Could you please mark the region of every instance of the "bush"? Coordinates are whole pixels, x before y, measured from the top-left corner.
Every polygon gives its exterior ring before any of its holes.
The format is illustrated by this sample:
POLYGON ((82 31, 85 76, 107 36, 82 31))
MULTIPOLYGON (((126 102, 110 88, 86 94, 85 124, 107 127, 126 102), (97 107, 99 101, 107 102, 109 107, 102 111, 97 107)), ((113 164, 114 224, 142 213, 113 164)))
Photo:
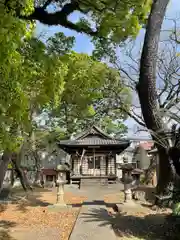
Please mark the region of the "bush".
POLYGON ((180 216, 180 203, 179 202, 173 205, 172 214, 174 216, 180 216))

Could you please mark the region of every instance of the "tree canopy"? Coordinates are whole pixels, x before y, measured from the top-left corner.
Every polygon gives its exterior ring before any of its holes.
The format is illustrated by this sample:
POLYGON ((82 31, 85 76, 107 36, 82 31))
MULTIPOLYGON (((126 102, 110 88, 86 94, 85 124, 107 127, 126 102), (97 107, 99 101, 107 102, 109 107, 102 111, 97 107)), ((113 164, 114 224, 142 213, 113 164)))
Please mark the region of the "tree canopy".
MULTIPOLYGON (((0 144, 2 149, 8 148, 15 149, 21 142, 22 132, 29 132, 28 128, 31 126, 31 120, 32 108, 37 110, 40 106, 42 107, 50 103, 56 104, 57 100, 59 103, 59 98, 63 89, 63 78, 66 73, 66 66, 55 54, 53 55, 48 54, 45 46, 46 45, 36 39, 32 38, 33 28, 33 24, 22 21, 13 16, 13 11, 9 12, 2 8, 0 11, 1 16, 0 27, 1 55, 0 53, 1 73, 0 71, 1 81, 0 86, 1 92, 0 109, 1 113, 0 130, 0 144)), ((29 5, 26 10, 28 11, 29 5)))
POLYGON ((127 37, 132 36, 136 36, 139 30, 146 20, 151 4, 152 0, 141 0, 137 1, 133 0, 129 1, 129 0, 116 1, 110 0, 94 0, 93 2, 88 0, 73 0, 69 1, 65 0, 62 1, 58 0, 39 0, 33 1, 31 0, 27 1, 13 0, 7 0, 3 2, 7 9, 13 9, 16 16, 22 19, 33 20, 37 20, 43 24, 52 25, 60 25, 66 28, 79 32, 88 34, 93 37, 100 37, 102 41, 102 39, 108 38, 114 42, 124 41, 127 37), (69 16, 75 11, 80 13, 81 15, 80 19, 76 22, 69 21, 69 16), (23 9, 27 9, 23 6, 28 6, 29 11, 20 11, 23 9), (34 1, 34 8, 32 7, 34 1))
MULTIPOLYGON (((68 135, 86 128, 90 125, 94 124, 98 125, 109 132, 123 132, 127 130, 125 126, 122 123, 127 117, 126 113, 118 106, 120 105, 128 111, 131 103, 131 93, 129 89, 125 87, 119 73, 114 69, 109 67, 105 64, 97 61, 85 54, 78 54, 72 51, 67 53, 69 54, 60 55, 62 60, 66 62, 68 71, 64 79, 64 90, 62 93, 61 100, 56 108, 51 108, 46 109, 49 116, 50 125, 56 127, 58 126, 64 129, 68 135)), ((57 34, 54 38, 53 42, 58 42, 62 35, 57 34)), ((58 48, 56 48, 56 55, 60 54, 58 48)))
MULTIPOLYGON (((1 67, 1 82, 0 86, 2 97, 0 101, 1 120, 0 131, 0 144, 2 149, 9 148, 14 149, 21 144, 25 133, 31 133, 32 125, 32 119, 44 110, 52 113, 56 110, 61 110, 61 127, 65 122, 63 115, 64 108, 68 108, 68 114, 70 113, 70 120, 66 121, 66 125, 70 122, 69 130, 72 134, 72 129, 77 125, 72 123, 81 119, 81 125, 84 121, 86 126, 88 117, 92 121, 92 116, 96 115, 96 119, 104 117, 99 112, 112 106, 113 103, 110 104, 110 98, 113 97, 113 89, 117 88, 122 94, 123 101, 129 105, 130 101, 130 93, 124 88, 117 72, 106 65, 97 61, 85 54, 78 54, 72 51, 74 41, 74 37, 67 37, 63 34, 59 33, 49 39, 44 43, 33 36, 34 26, 32 22, 27 22, 17 18, 12 9, 21 6, 21 10, 19 14, 26 15, 32 11, 32 7, 30 2, 25 2, 24 5, 9 5, 10 9, 1 7, 1 19, 0 23, 1 27, 0 33, 1 45, 1 55, 0 59, 1 67), (111 95, 108 89, 111 85, 112 82, 111 95), (104 102, 101 101, 104 97, 104 102)), ((116 107, 116 115, 122 120, 126 116, 116 107)))

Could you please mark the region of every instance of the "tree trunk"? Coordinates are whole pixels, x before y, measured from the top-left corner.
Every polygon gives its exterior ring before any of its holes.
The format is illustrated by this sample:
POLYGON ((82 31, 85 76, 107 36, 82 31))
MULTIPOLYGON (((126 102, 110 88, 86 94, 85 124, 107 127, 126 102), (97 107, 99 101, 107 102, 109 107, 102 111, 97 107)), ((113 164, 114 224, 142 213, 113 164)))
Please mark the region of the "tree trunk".
POLYGON ((161 195, 168 194, 169 194, 169 184, 171 184, 172 180, 172 175, 171 168, 169 160, 169 155, 167 153, 166 149, 165 149, 160 146, 158 149, 159 157, 159 176, 160 176, 158 180, 157 189, 157 193, 161 195))
POLYGON ((25 172, 20 166, 20 162, 18 158, 18 155, 17 154, 13 154, 12 161, 13 164, 18 177, 19 177, 21 184, 24 190, 24 191, 31 190, 32 190, 32 188, 29 181, 28 180, 27 176, 25 172))
POLYGON ((159 109, 157 103, 156 80, 156 67, 159 41, 161 28, 164 17, 169 0, 153 0, 152 6, 150 14, 148 20, 144 42, 141 58, 140 65, 140 72, 139 81, 137 85, 137 90, 139 97, 141 107, 143 116, 146 126, 150 132, 154 141, 156 142, 156 146, 158 150, 159 154, 159 164, 160 176, 157 188, 157 193, 163 193, 168 186, 170 179, 170 164, 169 164, 167 148, 169 145, 165 132, 165 128, 163 123, 162 118, 159 113, 159 109))
POLYGON ((14 179, 15 181, 14 176, 14 169, 12 167, 11 174, 11 186, 15 185, 14 184, 14 179))
POLYGON ((4 151, 2 158, 0 162, 0 192, 2 191, 4 178, 7 170, 8 168, 8 164, 10 163, 11 159, 11 153, 8 151, 4 151))
POLYGON ((147 186, 148 185, 152 184, 153 179, 156 169, 157 164, 156 159, 156 158, 154 155, 151 160, 151 162, 148 169, 147 170, 145 174, 145 178, 144 182, 147 186))
POLYGON ((36 172, 35 176, 34 185, 41 186, 41 163, 40 158, 37 152, 37 150, 33 150, 33 156, 35 160, 36 172))
POLYGON ((30 134, 31 143, 32 151, 32 157, 34 158, 35 162, 35 169, 36 167, 35 172, 36 170, 34 184, 36 186, 41 186, 41 161, 36 148, 36 139, 34 130, 32 129, 31 133, 30 134))

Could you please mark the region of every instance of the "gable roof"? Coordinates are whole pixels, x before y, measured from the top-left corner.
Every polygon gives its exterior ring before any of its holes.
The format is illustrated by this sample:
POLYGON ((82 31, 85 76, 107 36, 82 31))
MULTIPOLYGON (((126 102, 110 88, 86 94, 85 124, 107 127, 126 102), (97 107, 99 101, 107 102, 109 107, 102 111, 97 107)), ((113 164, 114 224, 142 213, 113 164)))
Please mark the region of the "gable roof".
POLYGON ((97 146, 105 146, 115 148, 123 149, 127 148, 130 144, 130 141, 128 140, 118 140, 111 137, 103 132, 102 130, 95 126, 92 126, 92 127, 80 134, 74 139, 68 140, 63 140, 58 143, 59 147, 62 148, 82 147, 97 146))
POLYGON ((95 137, 91 138, 87 138, 71 140, 64 140, 59 142, 58 145, 61 146, 65 145, 68 146, 97 146, 101 146, 105 145, 114 146, 118 145, 121 146, 125 145, 127 147, 129 146, 130 142, 126 140, 107 139, 102 139, 97 137, 93 138, 95 137))
POLYGON ((75 135, 75 140, 78 140, 88 137, 88 135, 99 135, 99 137, 106 139, 114 139, 108 135, 109 134, 104 133, 101 129, 94 125, 93 126, 89 128, 90 129, 84 131, 76 136, 75 135))

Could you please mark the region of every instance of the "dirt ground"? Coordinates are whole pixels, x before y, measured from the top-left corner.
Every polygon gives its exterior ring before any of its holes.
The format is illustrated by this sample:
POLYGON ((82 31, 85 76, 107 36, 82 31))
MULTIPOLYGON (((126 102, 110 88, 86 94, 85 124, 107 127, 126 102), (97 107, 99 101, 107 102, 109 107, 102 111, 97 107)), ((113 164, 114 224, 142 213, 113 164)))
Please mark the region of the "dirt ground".
MULTIPOLYGON (((121 206, 122 211, 117 213, 110 208, 108 208, 109 213, 111 217, 111 221, 112 227, 118 239, 127 240, 170 240, 168 239, 175 240, 180 240, 180 219, 175 219, 171 217, 171 209, 160 209, 152 210, 151 204, 139 202, 135 202, 135 206, 121 206)), ((109 194, 104 197, 105 203, 111 204, 119 202, 123 202, 123 193, 122 192, 115 194, 109 194)))
MULTIPOLYGON (((48 206, 55 203, 56 199, 55 191, 48 191, 44 190, 40 192, 37 189, 32 195, 32 193, 15 203, 3 204, 0 205, 0 240, 30 240, 34 239, 39 240, 68 240, 69 236, 71 232, 77 217, 79 211, 78 207, 74 208, 70 208, 70 207, 59 210, 51 210, 48 206)), ((65 200, 66 204, 80 204, 87 198, 83 196, 77 196, 69 192, 65 192, 65 200)), ((17 197, 17 196, 22 198, 24 194, 21 191, 12 195, 17 197)))
MULTIPOLYGON (((68 240, 70 234, 75 223, 82 202, 87 199, 86 196, 80 196, 76 191, 72 192, 68 191, 65 194, 65 202, 76 207, 68 208, 58 211, 52 211, 48 206, 56 202, 56 195, 55 191, 44 190, 40 192, 37 189, 33 194, 29 194, 27 199, 22 200, 15 203, 0 205, 0 240, 36 240, 68 240)), ((112 207, 117 203, 123 202, 123 192, 118 191, 115 193, 103 194, 103 199, 107 206, 107 211, 111 217, 108 221, 108 225, 110 223, 118 239, 127 240, 180 240, 180 221, 170 218, 171 211, 167 209, 153 211, 148 203, 137 202, 136 208, 131 209, 130 207, 122 208, 122 211, 118 213, 114 211, 112 207)), ((102 221, 103 214, 96 212, 94 217, 98 220, 102 221)), ((23 197, 24 193, 20 192, 16 195, 23 197)), ((96 199, 99 196, 95 196, 96 199)))

